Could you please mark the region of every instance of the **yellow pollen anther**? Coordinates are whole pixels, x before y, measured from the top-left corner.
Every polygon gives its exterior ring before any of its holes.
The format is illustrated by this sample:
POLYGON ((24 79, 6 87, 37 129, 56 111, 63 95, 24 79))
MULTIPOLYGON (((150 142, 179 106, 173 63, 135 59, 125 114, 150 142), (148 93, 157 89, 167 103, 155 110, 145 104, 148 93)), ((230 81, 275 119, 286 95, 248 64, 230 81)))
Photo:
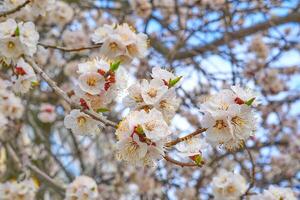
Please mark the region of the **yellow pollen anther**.
POLYGON ((140 103, 143 102, 143 99, 141 95, 136 95, 138 96, 134 96, 134 99, 136 103, 140 103))
POLYGON ((15 47, 15 45, 11 40, 10 42, 8 42, 7 46, 10 50, 11 49, 15 47))
POLYGON ((232 123, 236 125, 241 126, 245 123, 243 119, 237 116, 236 116, 231 119, 232 123))
POLYGON ((127 46, 127 49, 130 54, 136 54, 138 51, 137 47, 135 46, 137 45, 131 44, 127 46))
POLYGON ((215 128, 219 129, 219 130, 227 127, 226 123, 222 120, 216 120, 216 122, 214 126, 215 128))
POLYGON ((86 81, 89 86, 96 86, 97 81, 95 77, 91 77, 86 80, 88 81, 86 81))
POLYGON ((157 90, 153 88, 151 88, 148 92, 147 94, 151 97, 153 98, 154 97, 157 95, 157 90))
POLYGON ((160 100, 159 106, 160 104, 160 108, 162 108, 162 109, 167 107, 167 101, 166 100, 162 100, 161 102, 160 100))
POLYGON ((150 122, 145 124, 145 128, 149 131, 150 131, 154 130, 155 126, 155 124, 150 122))
POLYGON ((78 123, 80 127, 83 126, 86 122, 86 118, 83 116, 79 116, 77 119, 77 123, 78 123))
POLYGON ((234 193, 236 190, 234 186, 228 186, 227 188, 227 192, 230 193, 234 193))
POLYGON ((113 42, 109 44, 110 49, 114 51, 117 49, 118 45, 117 43, 113 42))

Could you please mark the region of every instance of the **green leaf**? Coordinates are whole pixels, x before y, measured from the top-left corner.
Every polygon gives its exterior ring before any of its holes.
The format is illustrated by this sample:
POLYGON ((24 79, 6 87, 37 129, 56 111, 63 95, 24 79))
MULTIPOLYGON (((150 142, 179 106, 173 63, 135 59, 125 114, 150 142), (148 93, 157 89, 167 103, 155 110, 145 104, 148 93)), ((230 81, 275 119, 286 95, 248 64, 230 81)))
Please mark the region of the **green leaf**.
POLYGON ((195 155, 194 157, 194 161, 198 166, 202 166, 203 162, 203 159, 201 155, 195 155))
POLYGON ((169 82, 169 88, 170 88, 174 86, 181 80, 182 76, 180 76, 174 79, 170 79, 169 82))
POLYGON ((118 69, 121 62, 122 61, 117 61, 110 64, 110 70, 114 72, 118 69))
POLYGON ((18 26, 15 31, 15 36, 18 36, 16 37, 20 36, 20 30, 18 26))
POLYGON ((39 82, 37 81, 32 81, 31 83, 31 87, 32 85, 34 87, 39 85, 39 82))
POLYGON ((97 108, 97 113, 109 112, 108 111, 110 110, 106 108, 99 108, 98 110, 97 108))
POLYGON ((144 133, 143 129, 140 125, 138 126, 137 126, 135 130, 138 134, 143 135, 144 133))
POLYGON ((255 99, 255 97, 254 97, 249 100, 245 102, 246 105, 251 106, 255 99))

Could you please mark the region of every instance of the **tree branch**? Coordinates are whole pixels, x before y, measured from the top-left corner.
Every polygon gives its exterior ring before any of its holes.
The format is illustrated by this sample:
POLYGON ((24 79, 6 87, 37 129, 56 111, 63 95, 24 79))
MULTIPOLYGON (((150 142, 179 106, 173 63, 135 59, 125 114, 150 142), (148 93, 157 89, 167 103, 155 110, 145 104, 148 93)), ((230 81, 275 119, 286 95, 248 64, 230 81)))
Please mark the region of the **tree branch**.
POLYGON ((198 128, 197 130, 191 133, 186 136, 179 138, 176 139, 172 141, 165 144, 166 147, 171 147, 183 141, 185 141, 191 139, 191 138, 200 134, 206 131, 208 129, 204 128, 198 128))
POLYGON ((10 10, 6 11, 0 12, 0 17, 3 17, 14 13, 20 10, 32 1, 30 0, 28 0, 23 3, 24 4, 19 5, 16 7, 10 10))
MULTIPOLYGON (((199 47, 196 47, 192 49, 186 49, 182 51, 176 53, 173 58, 176 60, 179 60, 188 58, 196 56, 207 52, 216 50, 218 47, 236 40, 238 40, 255 33, 266 30, 272 27, 280 25, 291 22, 300 22, 300 13, 298 12, 294 12, 287 15, 288 16, 278 17, 274 17, 268 21, 260 23, 257 24, 250 27, 239 30, 235 32, 229 32, 225 34, 227 35, 210 43, 199 47)), ((152 38, 151 41, 153 47, 159 52, 165 56, 168 56, 168 53, 172 51, 166 47, 155 38, 152 38)))
POLYGON ((202 166, 195 163, 187 163, 178 161, 172 158, 167 155, 165 155, 164 158, 165 160, 179 166, 184 167, 202 167, 202 166))
POLYGON ((38 43, 38 45, 43 46, 45 48, 50 48, 60 50, 66 52, 73 52, 87 50, 100 48, 102 45, 103 44, 99 44, 91 46, 86 47, 70 48, 57 46, 53 45, 49 45, 40 43, 38 43))

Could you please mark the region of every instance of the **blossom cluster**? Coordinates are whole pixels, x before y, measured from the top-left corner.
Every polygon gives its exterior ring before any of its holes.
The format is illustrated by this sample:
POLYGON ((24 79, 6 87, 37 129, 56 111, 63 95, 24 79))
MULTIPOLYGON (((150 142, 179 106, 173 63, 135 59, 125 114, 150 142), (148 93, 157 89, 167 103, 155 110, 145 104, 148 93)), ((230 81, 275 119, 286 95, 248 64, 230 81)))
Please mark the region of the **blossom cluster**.
POLYGON ((151 77, 153 78, 149 81, 145 79, 132 85, 128 89, 128 95, 124 99, 124 104, 129 107, 133 110, 139 110, 143 109, 148 110, 154 108, 161 112, 166 122, 170 123, 170 121, 174 116, 180 104, 180 100, 176 97, 176 93, 175 89, 177 85, 181 78, 180 76, 176 76, 172 73, 164 69, 157 67, 153 67, 151 77))
POLYGON ((24 107, 20 98, 14 94, 10 89, 9 91, 10 83, 7 81, 3 81, 5 80, 0 79, 0 111, 1 109, 0 116, 0 134, 2 138, 3 136, 3 132, 5 131, 10 120, 20 119, 22 116, 24 111, 24 107))
POLYGON ((16 63, 19 58, 24 55, 29 56, 33 56, 37 49, 37 44, 39 39, 39 35, 35 27, 34 23, 30 22, 21 22, 17 23, 14 19, 8 19, 4 22, 0 23, 0 56, 1 60, 7 64, 16 63))
MULTIPOLYGON (((83 63, 78 64, 78 72, 79 76, 76 80, 76 85, 73 92, 73 95, 71 96, 72 100, 83 107, 83 109, 92 111, 96 114, 101 114, 110 110, 106 107, 119 95, 119 93, 123 91, 126 86, 126 81, 125 70, 120 66, 120 62, 109 62, 104 59, 97 59, 96 59, 83 63)), ((102 124, 93 119, 88 115, 78 110, 72 110, 69 115, 65 117, 65 121, 64 122, 66 127, 72 129, 72 131, 78 134, 86 134, 93 135, 99 133, 100 129, 97 126, 102 124)))
MULTIPOLYGON (((244 177, 237 173, 234 173, 230 171, 224 170, 226 169, 221 169, 217 176, 213 177, 211 184, 212 189, 215 200, 235 200, 240 199, 240 197, 244 195, 247 190, 247 183, 244 177)), ((270 185, 268 190, 264 190, 261 194, 250 195, 248 199, 252 200, 296 200, 296 196, 290 188, 286 188, 270 185)))
POLYGON ((88 200, 97 200, 99 196, 98 191, 97 185, 95 181, 91 178, 86 176, 78 176, 74 181, 67 186, 65 197, 65 200, 72 200, 76 199, 81 200, 85 199, 88 200))
POLYGON ((172 73, 162 68, 154 67, 151 75, 152 79, 148 81, 145 79, 130 86, 128 90, 128 94, 124 100, 125 105, 129 106, 132 110, 125 119, 121 121, 117 129, 116 134, 118 139, 117 148, 117 157, 120 159, 136 165, 142 165, 154 166, 157 159, 161 158, 164 154, 164 144, 172 133, 169 128, 168 124, 174 116, 179 105, 179 101, 176 97, 175 87, 177 86, 181 78, 182 77, 177 77, 172 73))
POLYGON ((293 192, 290 188, 285 188, 272 185, 270 185, 268 189, 263 191, 263 193, 251 196, 250 195, 250 200, 278 200, 276 199, 282 200, 296 200, 297 198, 293 192))
POLYGON ((3 200, 30 200, 35 199, 36 193, 39 186, 37 182, 33 179, 27 179, 25 180, 20 182, 14 181, 10 181, 3 183, 0 184, 0 199, 3 200))
POLYGON ((237 173, 235 173, 221 169, 218 174, 218 175, 214 177, 211 184, 213 192, 214 198, 216 200, 233 200, 238 199, 246 192, 247 188, 247 183, 244 177, 237 173))
POLYGON ((109 25, 105 24, 105 25, 96 29, 92 36, 92 41, 97 44, 102 44, 100 51, 101 55, 105 57, 112 60, 120 60, 123 64, 127 64, 131 62, 133 58, 141 58, 145 57, 147 48, 147 35, 140 33, 137 34, 134 29, 130 26, 125 23, 120 25, 112 24, 114 25, 109 25))
POLYGON ((206 138, 208 142, 215 146, 218 145, 223 145, 226 149, 231 150, 237 149, 241 147, 244 143, 246 139, 253 135, 256 128, 256 118, 253 110, 251 106, 253 105, 257 105, 257 94, 248 89, 244 89, 238 86, 232 86, 231 89, 225 89, 216 94, 209 97, 208 100, 201 105, 201 110, 204 114, 203 118, 201 122, 203 127, 207 128, 206 134, 206 138))
MULTIPOLYGON (((83 109, 88 110, 101 116, 103 112, 109 111, 109 105, 124 91, 127 86, 127 80, 126 71, 123 67, 123 65, 129 62, 134 58, 141 58, 145 56, 147 44, 147 36, 141 33, 136 34, 128 24, 123 24, 121 25, 105 25, 96 29, 92 37, 94 43, 101 44, 100 53, 100 58, 95 58, 89 61, 78 64, 77 69, 78 78, 75 79, 75 87, 72 93, 71 98, 73 101, 82 106, 83 109)), ((86 134, 93 135, 99 133, 100 129, 98 127, 101 123, 95 120, 88 115, 78 110, 72 110, 68 116, 66 116, 64 122, 66 127, 72 129, 72 131, 78 134, 86 134)))

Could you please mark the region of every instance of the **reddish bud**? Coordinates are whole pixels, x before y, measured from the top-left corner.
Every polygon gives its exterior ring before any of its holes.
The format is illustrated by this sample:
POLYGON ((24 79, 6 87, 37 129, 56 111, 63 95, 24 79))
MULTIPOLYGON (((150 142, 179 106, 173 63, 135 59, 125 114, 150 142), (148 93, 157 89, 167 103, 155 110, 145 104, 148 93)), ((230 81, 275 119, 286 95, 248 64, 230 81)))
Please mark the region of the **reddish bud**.
POLYGON ((89 109, 89 106, 88 106, 86 101, 85 100, 81 98, 80 100, 80 104, 83 108, 84 109, 89 109))
POLYGON ((106 73, 104 70, 100 69, 99 68, 97 72, 101 75, 104 76, 106 73))
POLYGON ((19 75, 25 75, 26 73, 26 71, 21 67, 16 66, 15 69, 16 74, 19 75))
POLYGON ((236 102, 234 103, 241 105, 245 103, 241 98, 237 97, 236 97, 234 101, 236 102))

